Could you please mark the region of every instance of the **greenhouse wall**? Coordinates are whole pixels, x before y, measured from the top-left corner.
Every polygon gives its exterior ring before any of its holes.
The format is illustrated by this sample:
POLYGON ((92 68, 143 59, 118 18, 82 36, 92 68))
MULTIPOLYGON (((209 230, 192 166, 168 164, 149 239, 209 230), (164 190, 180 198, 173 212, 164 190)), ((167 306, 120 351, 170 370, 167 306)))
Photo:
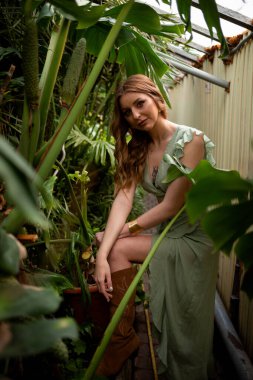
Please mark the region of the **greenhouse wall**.
MULTIPOLYGON (((214 75, 219 78, 231 82, 229 91, 193 76, 185 75, 173 89, 169 90, 171 103, 171 108, 169 112, 169 119, 175 123, 188 125, 204 131, 215 143, 214 154, 218 168, 238 170, 243 178, 253 178, 253 152, 252 148, 253 134, 253 72, 252 68, 253 56, 253 40, 251 39, 234 55, 231 62, 225 64, 219 56, 219 50, 215 51, 213 62, 205 59, 202 69, 206 72, 214 75)), ((233 254, 229 257, 221 253, 217 286, 220 295, 228 312, 231 312, 231 302, 235 285, 236 265, 236 260, 233 254)), ((244 344, 245 350, 253 361, 253 301, 249 301, 245 293, 240 292, 239 305, 239 334, 244 344)))

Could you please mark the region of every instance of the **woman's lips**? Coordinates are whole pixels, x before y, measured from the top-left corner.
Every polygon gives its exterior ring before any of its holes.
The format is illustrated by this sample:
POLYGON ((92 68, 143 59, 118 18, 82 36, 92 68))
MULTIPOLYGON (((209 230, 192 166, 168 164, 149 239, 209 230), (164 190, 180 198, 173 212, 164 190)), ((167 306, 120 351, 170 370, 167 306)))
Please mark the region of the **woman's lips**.
POLYGON ((146 124, 144 123, 148 120, 146 119, 143 120, 138 123, 139 128, 140 127, 144 125, 142 124, 146 124))

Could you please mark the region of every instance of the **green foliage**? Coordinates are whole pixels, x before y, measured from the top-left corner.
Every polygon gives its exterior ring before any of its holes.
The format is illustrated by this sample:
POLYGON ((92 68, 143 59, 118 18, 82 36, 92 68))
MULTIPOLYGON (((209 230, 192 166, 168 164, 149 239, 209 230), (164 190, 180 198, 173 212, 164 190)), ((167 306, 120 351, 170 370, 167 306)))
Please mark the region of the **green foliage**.
POLYGON ((16 275, 19 271, 19 252, 18 247, 14 239, 13 239, 9 236, 8 236, 4 230, 0 229, 0 243, 1 247, 0 254, 0 272, 4 274, 5 275, 16 275))
POLYGON ((74 320, 70 318, 59 318, 57 319, 41 319, 30 321, 26 323, 21 322, 19 323, 12 323, 10 330, 13 336, 11 344, 7 345, 2 353, 0 353, 0 358, 6 358, 22 356, 31 356, 47 350, 57 341, 62 338, 70 338, 77 339, 77 329, 74 320))
MULTIPOLYGON (((58 293, 51 288, 44 289, 37 287, 33 287, 21 284, 14 276, 18 274, 20 265, 20 259, 24 257, 25 253, 25 248, 20 247, 14 237, 9 235, 1 227, 0 230, 0 321, 0 337, 2 344, 0 350, 0 358, 6 358, 27 356, 36 354, 46 350, 57 340, 66 337, 73 339, 77 338, 77 328, 74 320, 67 318, 57 319, 47 318, 45 317, 57 311, 62 300, 58 293), (22 248, 24 252, 21 253, 22 248)), ((47 226, 38 209, 37 191, 35 184, 41 187, 41 183, 33 170, 17 152, 13 150, 9 143, 1 138, 0 140, 1 152, 1 169, 0 173, 1 179, 6 187, 6 192, 5 196, 20 208, 21 213, 34 214, 31 219, 35 222, 40 222, 43 226, 47 226)))
POLYGON ((38 208, 38 200, 34 184, 36 184, 42 190, 42 182, 33 170, 27 164, 23 157, 16 152, 8 142, 7 140, 0 136, 0 178, 4 179, 4 182, 9 202, 17 208, 22 214, 26 216, 26 220, 32 223, 39 224, 44 227, 44 228, 49 226, 44 216, 38 208))
POLYGON ((37 268, 26 274, 28 281, 38 287, 54 289, 57 293, 58 294, 63 294, 64 289, 70 289, 74 287, 67 277, 59 273, 55 273, 45 269, 37 268))
POLYGON ((94 163, 99 165, 106 166, 108 163, 108 158, 111 167, 114 168, 115 164, 114 151, 114 146, 110 140, 112 139, 110 137, 108 142, 105 135, 101 134, 100 135, 99 139, 92 136, 93 130, 92 132, 91 128, 89 132, 86 128, 86 134, 83 134, 77 126, 74 126, 71 132, 67 141, 67 147, 73 145, 76 147, 82 145, 88 145, 86 156, 87 163, 94 163))
POLYGON ((1 295, 0 302, 1 306, 0 315, 0 320, 5 320, 10 318, 14 318, 26 316, 26 315, 39 316, 43 314, 49 314, 57 310, 61 301, 59 294, 52 289, 46 289, 23 286, 17 281, 7 281, 6 282, 4 278, 1 284, 1 295))
POLYGON ((196 182, 190 191, 187 198, 187 210, 192 221, 200 217, 203 228, 212 239, 216 250, 221 250, 228 254, 234 249, 235 253, 245 266, 245 273, 242 282, 241 289, 246 292, 249 297, 253 299, 253 277, 251 276, 253 269, 252 251, 253 245, 253 236, 250 230, 253 224, 253 202, 252 198, 253 190, 252 182, 241 178, 240 174, 236 171, 224 171, 219 169, 211 168, 207 162, 202 162, 191 174, 191 178, 196 182))
POLYGON ((81 379, 90 359, 90 355, 91 356, 95 348, 95 343, 92 336, 91 326, 88 322, 88 324, 84 324, 79 327, 79 337, 76 341, 71 340, 67 340, 66 343, 68 348, 69 354, 69 358, 68 362, 64 366, 64 371, 65 377, 63 378, 70 379, 81 379))

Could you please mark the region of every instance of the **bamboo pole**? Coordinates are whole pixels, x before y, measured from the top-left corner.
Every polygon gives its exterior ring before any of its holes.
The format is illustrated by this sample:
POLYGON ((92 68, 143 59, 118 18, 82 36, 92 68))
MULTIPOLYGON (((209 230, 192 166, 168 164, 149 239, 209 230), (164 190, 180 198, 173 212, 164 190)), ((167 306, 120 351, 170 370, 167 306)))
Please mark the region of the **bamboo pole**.
MULTIPOLYGON (((156 361, 152 335, 150 317, 149 312, 149 308, 148 301, 146 300, 144 300, 143 304, 146 322, 148 337, 150 353, 152 366, 154 376, 154 380, 158 380, 158 375, 156 361)), ((145 287, 143 282, 142 284, 142 289, 144 292, 145 294, 145 287)))

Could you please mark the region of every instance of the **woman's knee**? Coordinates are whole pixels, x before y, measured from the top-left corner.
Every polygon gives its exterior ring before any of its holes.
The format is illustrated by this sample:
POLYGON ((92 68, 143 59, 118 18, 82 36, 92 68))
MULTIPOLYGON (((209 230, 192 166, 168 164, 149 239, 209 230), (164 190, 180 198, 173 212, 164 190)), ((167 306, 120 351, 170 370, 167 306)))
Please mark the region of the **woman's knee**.
POLYGON ((127 248, 126 250, 127 245, 125 241, 124 243, 124 239, 118 239, 111 250, 109 255, 108 258, 109 264, 122 261, 128 261, 127 256, 127 248))

